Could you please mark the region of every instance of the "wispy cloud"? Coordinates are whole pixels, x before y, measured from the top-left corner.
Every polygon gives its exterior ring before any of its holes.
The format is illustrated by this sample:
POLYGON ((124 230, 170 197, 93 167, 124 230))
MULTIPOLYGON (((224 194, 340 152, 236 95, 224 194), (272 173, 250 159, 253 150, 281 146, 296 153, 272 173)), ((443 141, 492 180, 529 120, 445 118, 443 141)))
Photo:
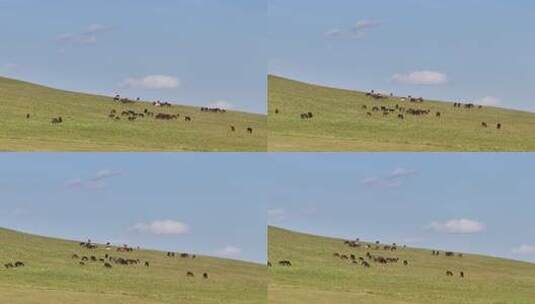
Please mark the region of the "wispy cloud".
POLYGON ((448 76, 442 72, 426 70, 421 71, 416 71, 410 72, 403 74, 395 74, 392 78, 393 81, 400 84, 415 85, 440 85, 448 83, 448 76))
POLYGON ((135 231, 141 233, 148 233, 156 235, 179 235, 184 234, 189 232, 189 226, 181 222, 172 220, 158 220, 148 223, 138 223, 133 226, 130 230, 135 231))
POLYGON ((520 246, 512 249, 512 251, 514 254, 525 255, 535 255, 535 245, 532 245, 524 244, 520 246))
POLYGON ((416 170, 403 168, 397 168, 393 170, 393 171, 382 177, 373 176, 364 178, 361 182, 366 186, 382 188, 392 188, 401 187, 403 178, 418 174, 416 170))
POLYGON ((335 28, 329 30, 324 33, 324 36, 328 38, 339 38, 358 39, 364 37, 366 32, 370 29, 380 26, 382 22, 375 20, 364 19, 359 21, 353 26, 346 29, 335 28))
POLYGON ((112 30, 112 27, 100 24, 92 24, 87 27, 80 32, 76 33, 65 33, 57 36, 56 39, 59 42, 64 44, 79 45, 88 45, 97 43, 98 37, 99 34, 107 32, 112 30))
POLYGON ((288 217, 288 213, 285 209, 279 208, 277 209, 269 209, 268 212, 268 222, 271 223, 280 222, 286 220, 288 217))
POLYGON ((96 173, 95 176, 86 179, 79 177, 68 180, 64 183, 66 187, 72 189, 100 189, 106 187, 105 180, 114 177, 122 175, 124 173, 121 171, 112 170, 108 169, 104 169, 96 173))
POLYGON ((454 234, 470 234, 477 233, 481 232, 485 230, 485 225, 479 221, 468 219, 463 218, 459 219, 452 219, 444 221, 435 221, 430 224, 429 227, 431 229, 438 232, 454 234))
POLYGON ((165 75, 150 75, 140 78, 129 78, 123 81, 121 85, 123 87, 137 89, 153 90, 174 89, 180 87, 180 81, 177 77, 165 75))
POLYGON ((216 255, 224 257, 235 258, 236 258, 240 257, 241 253, 242 250, 240 248, 230 245, 228 245, 221 249, 216 250, 216 255))

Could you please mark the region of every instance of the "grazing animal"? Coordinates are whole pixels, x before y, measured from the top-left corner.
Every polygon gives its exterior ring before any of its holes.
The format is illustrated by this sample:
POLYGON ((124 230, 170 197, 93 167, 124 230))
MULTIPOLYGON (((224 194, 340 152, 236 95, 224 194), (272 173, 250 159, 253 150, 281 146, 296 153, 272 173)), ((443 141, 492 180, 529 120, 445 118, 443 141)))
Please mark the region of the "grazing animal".
POLYGON ((20 261, 16 261, 18 262, 15 262, 14 266, 17 267, 23 267, 26 265, 22 262, 20 261))
POLYGON ((147 267, 151 266, 150 265, 148 261, 146 261, 144 265, 147 267))
POLYGON ((52 124, 61 124, 63 121, 61 116, 57 118, 53 118, 51 121, 52 124))
POLYGON ((446 271, 446 275, 449 276, 453 276, 453 272, 449 271, 446 271))
POLYGON ((464 278, 464 273, 462 270, 460 273, 460 277, 463 278, 464 278))
POLYGON ((497 129, 501 129, 501 123, 498 123, 496 126, 497 129))
POLYGON ((80 261, 79 264, 80 266, 84 266, 86 264, 84 262, 80 261))
POLYGON ((488 126, 486 122, 482 122, 481 125, 482 127, 487 128, 488 126))
POLYGON ((112 265, 111 264, 106 262, 104 265, 105 268, 111 269, 112 267, 112 265))
POLYGON ((30 114, 28 114, 30 113, 26 114, 26 119, 29 119, 30 118, 30 114))
POLYGON ((370 116, 371 118, 372 114, 371 112, 367 112, 367 116, 370 116))
POLYGON ((77 254, 73 254, 72 257, 72 259, 79 259, 79 256, 77 254))
POLYGON ((189 122, 190 121, 192 120, 191 117, 187 116, 185 116, 185 121, 189 122))
POLYGON ((441 117, 441 112, 436 112, 436 117, 441 117))
POLYGON ((406 267, 408 264, 409 264, 407 260, 404 260, 403 263, 406 267))
POLYGON ((281 260, 283 261, 279 261, 279 265, 282 266, 292 266, 292 263, 290 261, 286 260, 281 260))
POLYGON ((398 114, 398 118, 402 120, 404 120, 404 115, 402 114, 398 114))
POLYGON ((203 273, 203 277, 204 279, 208 279, 208 274, 207 273, 203 273))
POLYGON ((268 267, 272 267, 271 261, 270 263, 268 260, 267 265, 268 267))
POLYGON ((279 109, 275 109, 275 114, 279 114, 279 109))
POLYGON ((188 277, 194 277, 194 273, 189 271, 188 271, 186 275, 188 277))
POLYGON ((253 130, 250 126, 248 129, 247 127, 247 132, 248 134, 252 134, 253 132, 253 130))
POLYGON ((234 132, 236 131, 235 126, 230 126, 231 131, 234 132))

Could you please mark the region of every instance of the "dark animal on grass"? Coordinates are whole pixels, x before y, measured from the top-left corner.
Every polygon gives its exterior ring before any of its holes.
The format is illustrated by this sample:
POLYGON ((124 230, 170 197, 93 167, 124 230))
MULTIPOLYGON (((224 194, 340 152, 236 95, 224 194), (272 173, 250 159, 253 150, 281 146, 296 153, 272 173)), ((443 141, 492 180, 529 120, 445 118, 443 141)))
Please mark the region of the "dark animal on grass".
POLYGON ((4 264, 4 266, 6 269, 13 268, 14 268, 14 265, 11 263, 6 263, 8 264, 4 264))
POLYGON ((185 117, 185 121, 189 122, 190 121, 192 120, 191 117, 187 116, 185 117))
POLYGON ((362 266, 369 268, 370 266, 370 264, 366 261, 362 261, 362 266))
POLYGON ((498 123, 496 126, 497 129, 501 129, 501 123, 498 123))
POLYGON ((97 260, 98 259, 94 256, 91 256, 90 259, 92 262, 96 262, 97 260))
POLYGON ((371 118, 372 114, 371 112, 367 112, 367 116, 370 116, 371 118))
POLYGON ((279 114, 279 109, 275 109, 275 114, 279 114))
POLYGON ((149 267, 150 265, 148 261, 146 261, 144 265, 146 266, 144 267, 149 267))
POLYGON ((462 270, 460 273, 460 277, 463 278, 464 278, 464 273, 462 270))
POLYGON ((436 112, 436 117, 441 117, 441 112, 436 112))
POLYGON ((267 264, 268 267, 272 267, 272 263, 268 261, 267 264))
POLYGON ((253 133, 253 129, 249 127, 248 129, 247 127, 247 132, 248 134, 252 134, 253 133))
POLYGON ((106 268, 111 269, 112 267, 113 266, 109 263, 105 263, 104 266, 106 268))
POLYGON ((231 132, 235 132, 236 130, 235 126, 230 126, 231 132))
POLYGON ((80 266, 84 266, 86 264, 84 262, 80 261, 79 264, 80 266))
POLYGON ((181 258, 185 258, 189 257, 189 254, 187 253, 181 253, 180 256, 181 258))
POLYGON ((402 114, 398 114, 398 118, 402 120, 404 120, 404 115, 402 114))
POLYGON ((82 261, 87 261, 90 259, 88 257, 84 256, 83 258, 82 256, 82 261))
POLYGON ((194 273, 189 271, 188 271, 186 275, 188 277, 194 277, 194 273))
POLYGON ((63 122, 62 117, 57 117, 59 118, 53 118, 51 121, 52 124, 61 124, 63 122))
POLYGON ((453 276, 453 272, 449 271, 446 271, 446 275, 449 276, 453 276))
POLYGON ((488 126, 486 122, 482 122, 481 125, 482 127, 487 128, 488 126))
POLYGON ((26 119, 29 119, 30 118, 30 114, 28 114, 30 113, 26 114, 26 119))
POLYGON ((203 273, 203 277, 204 279, 208 279, 208 274, 207 273, 203 273))
POLYGON ((367 109, 367 105, 362 105, 361 108, 363 109, 367 109))
POLYGON ((453 253, 455 252, 448 251, 444 253, 446 254, 445 255, 449 257, 456 255, 453 253))
POLYGON ((409 264, 407 260, 404 260, 403 263, 406 267, 408 264, 409 264))
POLYGON ((292 266, 292 263, 290 261, 286 260, 281 260, 280 262, 279 260, 279 265, 282 266, 292 266))
POLYGON ((20 261, 16 261, 18 262, 15 262, 14 266, 17 267, 23 267, 26 265, 22 262, 20 261))
POLYGON ((77 254, 73 254, 72 257, 72 259, 79 259, 79 256, 77 254))

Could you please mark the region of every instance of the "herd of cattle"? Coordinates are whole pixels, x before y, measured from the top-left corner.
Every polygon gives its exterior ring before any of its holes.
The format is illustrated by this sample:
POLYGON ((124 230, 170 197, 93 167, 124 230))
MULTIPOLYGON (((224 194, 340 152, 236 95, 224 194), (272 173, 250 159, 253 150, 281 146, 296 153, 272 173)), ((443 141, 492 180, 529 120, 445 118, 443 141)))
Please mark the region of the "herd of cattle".
MULTIPOLYGON (((71 259, 76 261, 81 266, 98 263, 107 269, 112 269, 114 265, 125 266, 134 266, 139 265, 149 269, 150 265, 150 261, 129 257, 127 255, 135 251, 135 249, 126 245, 120 247, 112 248, 111 243, 107 243, 104 248, 110 252, 100 256, 93 254, 84 254, 84 255, 75 253, 71 255, 71 259), (110 254, 115 249, 116 255, 110 254), (123 256, 119 256, 119 254, 123 254, 123 256)), ((79 242, 80 249, 81 248, 92 251, 100 247, 89 239, 87 242, 79 242)), ((187 258, 196 259, 196 255, 187 253, 183 253, 167 252, 167 257, 174 257, 178 255, 181 258, 187 258)), ((12 262, 4 264, 5 269, 11 269, 23 267, 26 265, 20 261, 12 262)), ((186 271, 186 277, 195 277, 195 273, 191 271, 186 271)), ((208 279, 208 273, 206 272, 202 273, 203 279, 208 279)))
MULTIPOLYGON (((73 254, 71 259, 78 261, 79 266, 84 266, 89 263, 101 263, 106 269, 112 269, 114 265, 127 266, 134 265, 141 265, 147 268, 150 267, 150 261, 131 258, 132 257, 117 256, 113 256, 107 253, 102 256, 98 257, 94 255, 85 255, 73 254)), ((86 242, 80 242, 79 244, 81 248, 90 249, 99 249, 98 245, 89 240, 86 242)), ((118 253, 130 253, 135 251, 135 249, 124 244, 122 247, 116 247, 115 250, 118 253)), ((179 258, 187 258, 196 259, 196 255, 185 253, 178 253, 179 258)), ((107 243, 104 248, 108 251, 114 250, 110 243, 107 243)), ((177 253, 173 252, 166 252, 167 257, 176 257, 177 253)), ((195 277, 195 274, 191 271, 186 271, 186 277, 195 277)), ((204 279, 208 279, 208 273, 201 274, 204 279)))
MULTIPOLYGON (((386 107, 388 106, 368 105, 362 105, 361 109, 365 110, 367 116, 372 117, 374 112, 381 113, 383 117, 387 117, 391 115, 394 115, 401 120, 405 119, 407 115, 420 116, 430 115, 433 112, 429 109, 423 109, 404 106, 396 103, 395 106, 386 107)), ((409 95, 408 97, 394 97, 393 92, 388 95, 376 92, 372 90, 366 93, 365 95, 376 100, 386 100, 390 98, 395 98, 401 102, 422 103, 425 101, 423 97, 414 97, 409 95)), ((482 109, 483 105, 476 105, 472 103, 466 103, 456 102, 452 104, 454 108, 474 109, 475 108, 482 109)), ((302 120, 308 120, 314 117, 312 112, 304 112, 299 114, 302 120)), ((441 112, 435 110, 434 116, 438 118, 442 116, 441 112)), ((499 122, 495 124, 497 129, 501 129, 503 125, 499 122)), ((489 126, 487 122, 481 122, 481 126, 485 128, 489 126)), ((275 114, 279 114, 280 110, 275 108, 275 114)))
MULTIPOLYGON (((370 268, 374 264, 380 264, 384 265, 400 263, 405 266, 409 266, 409 261, 405 259, 402 259, 398 256, 391 256, 392 253, 396 252, 400 249, 402 250, 406 248, 405 244, 401 247, 394 243, 390 245, 382 244, 377 240, 374 244, 362 242, 358 239, 355 240, 345 240, 344 245, 350 248, 358 248, 367 249, 366 254, 359 256, 355 252, 345 253, 335 252, 331 255, 336 259, 355 265, 360 265, 366 268, 370 268), (390 252, 390 256, 386 254, 377 254, 376 251, 390 252), (374 253, 370 253, 370 251, 375 251, 374 253)), ((290 267, 294 264, 289 260, 278 260, 278 265, 282 267, 290 267)), ((447 257, 457 257, 461 258, 464 256, 460 253, 456 254, 450 251, 444 251, 443 254, 447 257)), ((441 251, 437 250, 432 250, 432 256, 441 256, 441 251)), ((446 270, 446 276, 454 276, 454 272, 450 270, 446 270)), ((464 271, 459 271, 459 277, 464 279, 465 275, 464 271)), ((267 267, 273 267, 272 263, 268 260, 267 267)))
MULTIPOLYGON (((125 119, 129 121, 134 121, 138 119, 151 117, 158 120, 175 120, 181 117, 180 113, 172 114, 160 112, 156 113, 145 108, 143 112, 137 112, 134 110, 129 109, 118 113, 117 110, 113 109, 108 113, 108 118, 119 122, 121 119, 125 119)), ((139 102, 141 98, 137 98, 136 101, 121 97, 120 95, 117 95, 112 99, 116 102, 124 104, 129 104, 139 102)), ((200 112, 217 113, 226 113, 226 109, 219 108, 201 107, 200 112)), ((172 104, 168 102, 162 102, 158 100, 151 103, 154 107, 162 108, 165 107, 171 108, 172 104)), ((63 124, 63 118, 60 116, 52 118, 50 121, 52 125, 63 124)), ((190 116, 183 116, 185 122, 192 122, 192 117, 190 116)), ((248 127, 244 130, 249 134, 253 134, 253 128, 248 127)), ((229 126, 231 132, 236 132, 236 128, 233 124, 229 126)), ((26 115, 26 119, 30 119, 32 114, 28 113, 26 115)), ((312 116, 308 117, 312 119, 312 116)))

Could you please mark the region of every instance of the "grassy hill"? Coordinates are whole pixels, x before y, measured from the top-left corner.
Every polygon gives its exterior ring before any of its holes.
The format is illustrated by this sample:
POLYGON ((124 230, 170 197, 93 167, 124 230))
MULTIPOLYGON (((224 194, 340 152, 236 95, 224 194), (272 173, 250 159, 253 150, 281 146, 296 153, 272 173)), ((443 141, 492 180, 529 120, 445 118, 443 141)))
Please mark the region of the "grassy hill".
POLYGON ((23 304, 73 303, 88 304, 108 303, 121 304, 169 304, 182 303, 186 304, 235 303, 267 303, 267 273, 264 265, 200 256, 195 258, 167 257, 165 252, 141 250, 121 254, 115 250, 107 250, 101 246, 96 249, 81 248, 77 242, 68 241, 35 236, 0 228, 0 303, 23 304), (119 265, 113 264, 111 269, 105 268, 102 262, 86 262, 85 266, 79 265, 79 259, 72 259, 72 255, 102 257, 108 255, 150 262, 150 268, 143 265, 119 265), (5 269, 4 264, 19 261, 26 263, 24 267, 5 269), (188 271, 194 272, 195 277, 185 277, 188 271), (204 272, 208 273, 208 280, 201 277, 204 272))
POLYGON ((535 113, 524 112, 491 107, 467 109, 453 107, 453 103, 446 102, 428 101, 421 103, 404 102, 396 97, 378 101, 360 92, 322 87, 303 83, 274 76, 269 76, 269 84, 268 151, 535 151, 535 113), (400 107, 429 110, 431 114, 418 116, 405 114, 403 120, 398 118, 399 110, 384 117, 381 111, 371 111, 374 106, 393 108, 397 103, 400 107), (312 112, 314 117, 308 120, 301 119, 300 114, 312 112), (502 123, 502 130, 496 130, 497 123, 502 123), (482 122, 488 123, 488 128, 482 127, 482 122), (441 116, 436 118, 436 112, 440 112, 441 116), (362 109, 365 104, 368 109, 362 109), (367 111, 373 115, 368 116, 367 111))
POLYGON ((308 235, 272 227, 269 227, 269 258, 273 265, 270 269, 271 279, 269 290, 269 301, 273 304, 291 303, 324 304, 330 303, 347 304, 353 303, 372 304, 504 304, 527 304, 534 303, 535 295, 535 264, 475 255, 469 255, 446 257, 442 251, 440 256, 434 256, 430 250, 407 248, 400 248, 392 252, 381 249, 351 248, 344 244, 344 240, 308 235), (366 251, 375 256, 399 257, 401 262, 386 265, 372 262, 369 268, 332 256, 336 253, 366 257, 366 251), (289 260, 292 264, 291 268, 278 265, 279 260, 289 260), (445 276, 448 270, 453 272, 455 276, 445 276), (460 271, 464 271, 465 277, 460 279, 460 271), (407 260, 409 264, 404 266, 401 260, 407 260))
POLYGON ((266 151, 266 116, 239 112, 213 113, 201 112, 199 108, 175 105, 170 108, 157 108, 146 102, 137 102, 133 104, 114 103, 113 98, 57 90, 25 82, 0 77, 0 151, 266 151), (181 114, 177 120, 164 121, 148 117, 131 122, 123 116, 121 120, 112 120, 108 116, 113 108, 119 113, 130 110, 143 113, 145 109, 157 113, 181 114), (51 125, 51 119, 62 116, 63 124, 51 125), (185 122, 184 116, 191 116, 192 122, 185 122), (247 133, 247 128, 253 128, 253 135, 247 133), (237 132, 231 132, 230 125, 235 126, 237 132), (31 119, 25 119, 29 112, 31 119))

